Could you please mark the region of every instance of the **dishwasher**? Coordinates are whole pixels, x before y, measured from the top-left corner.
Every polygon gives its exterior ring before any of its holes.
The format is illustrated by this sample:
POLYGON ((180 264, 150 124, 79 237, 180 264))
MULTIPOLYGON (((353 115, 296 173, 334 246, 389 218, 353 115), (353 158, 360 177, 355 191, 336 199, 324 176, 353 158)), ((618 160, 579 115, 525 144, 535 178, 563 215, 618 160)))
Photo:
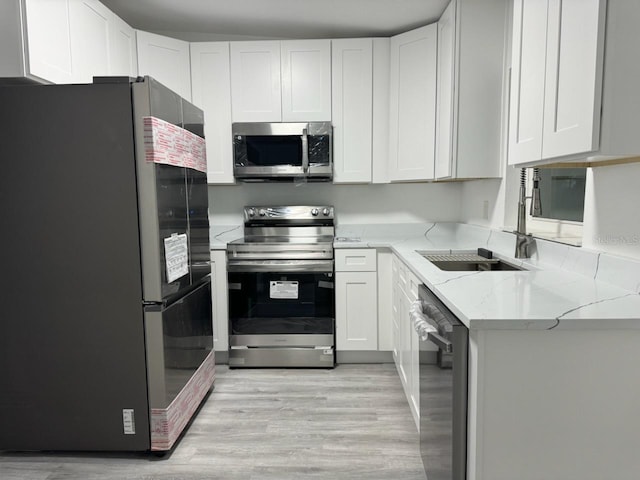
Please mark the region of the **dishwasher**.
POLYGON ((428 480, 466 480, 467 428, 468 354, 468 328, 423 284, 419 289, 419 297, 411 309, 411 318, 415 329, 419 336, 420 424, 420 447, 422 460, 428 480), (433 359, 433 345, 437 346, 437 359, 435 365, 433 359))

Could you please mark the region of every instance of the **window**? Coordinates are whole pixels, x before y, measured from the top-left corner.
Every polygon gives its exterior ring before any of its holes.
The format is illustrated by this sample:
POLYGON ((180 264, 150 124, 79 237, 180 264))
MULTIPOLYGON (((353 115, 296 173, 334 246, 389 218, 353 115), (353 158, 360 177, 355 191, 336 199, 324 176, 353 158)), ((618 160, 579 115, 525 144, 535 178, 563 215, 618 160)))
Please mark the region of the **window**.
MULTIPOLYGON (((535 236, 580 246, 582 239, 582 224, 584 213, 584 206, 586 175, 586 168, 538 168, 539 181, 538 185, 540 194, 541 212, 539 216, 532 217, 528 212, 527 223, 528 231, 535 236)), ((530 168, 528 174, 529 192, 533 185, 533 173, 530 168)))

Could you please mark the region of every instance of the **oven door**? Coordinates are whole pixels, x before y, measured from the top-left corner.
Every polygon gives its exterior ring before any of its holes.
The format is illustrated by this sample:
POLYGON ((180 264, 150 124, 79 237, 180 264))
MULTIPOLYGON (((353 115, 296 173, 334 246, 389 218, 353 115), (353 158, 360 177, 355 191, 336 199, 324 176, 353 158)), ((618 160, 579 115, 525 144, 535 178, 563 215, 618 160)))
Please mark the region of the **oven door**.
POLYGON ((228 276, 229 304, 230 366, 334 366, 335 325, 334 282, 332 261, 325 261, 322 269, 318 264, 323 261, 312 261, 306 266, 300 261, 293 261, 293 269, 290 262, 265 261, 257 262, 253 269, 245 262, 238 266, 230 262, 228 276), (319 362, 313 365, 306 362, 319 362))

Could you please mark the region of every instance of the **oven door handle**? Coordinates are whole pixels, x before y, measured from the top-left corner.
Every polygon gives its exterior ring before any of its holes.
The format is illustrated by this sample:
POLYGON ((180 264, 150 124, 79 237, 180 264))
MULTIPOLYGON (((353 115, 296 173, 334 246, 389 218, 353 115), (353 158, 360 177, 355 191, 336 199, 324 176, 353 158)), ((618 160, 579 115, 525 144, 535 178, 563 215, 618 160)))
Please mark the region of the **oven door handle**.
POLYGON ((302 151, 302 165, 303 173, 307 173, 309 169, 309 154, 308 129, 304 128, 302 131, 301 141, 302 147, 301 145, 302 151))
POLYGON ((228 261, 227 269, 231 272, 322 272, 333 272, 333 260, 308 260, 278 261, 274 260, 268 261, 228 261))

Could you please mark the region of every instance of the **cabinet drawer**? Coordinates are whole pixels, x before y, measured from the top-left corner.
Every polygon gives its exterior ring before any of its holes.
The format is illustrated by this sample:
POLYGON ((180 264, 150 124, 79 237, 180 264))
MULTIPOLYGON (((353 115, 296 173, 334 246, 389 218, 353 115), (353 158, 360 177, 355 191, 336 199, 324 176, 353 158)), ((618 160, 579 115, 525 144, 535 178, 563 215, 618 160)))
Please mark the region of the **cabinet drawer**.
POLYGON ((367 271, 376 272, 376 249, 339 249, 335 251, 335 271, 346 271, 350 272, 367 271))

